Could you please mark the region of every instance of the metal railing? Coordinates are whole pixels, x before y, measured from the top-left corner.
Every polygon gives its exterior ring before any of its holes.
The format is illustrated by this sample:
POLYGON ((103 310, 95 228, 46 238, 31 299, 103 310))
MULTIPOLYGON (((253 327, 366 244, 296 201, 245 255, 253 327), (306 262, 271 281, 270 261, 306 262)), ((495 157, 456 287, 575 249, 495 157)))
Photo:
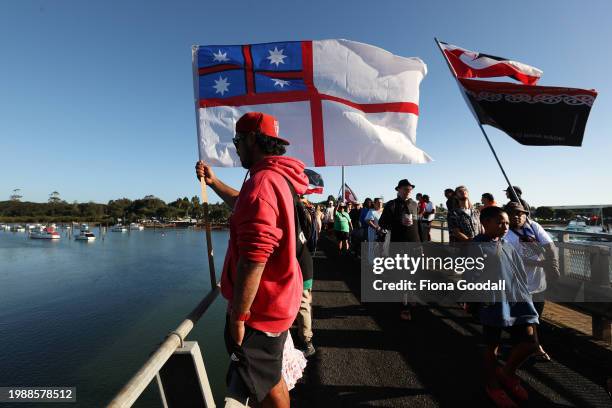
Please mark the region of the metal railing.
POLYGON ((604 286, 609 285, 612 281, 612 264, 611 260, 612 252, 612 245, 604 245, 600 242, 594 241, 591 243, 579 243, 570 241, 570 235, 593 239, 611 239, 610 235, 606 234, 585 232, 568 232, 567 230, 555 229, 547 229, 547 232, 557 237, 556 244, 559 251, 560 269, 562 276, 583 281, 589 281, 595 284, 604 286))

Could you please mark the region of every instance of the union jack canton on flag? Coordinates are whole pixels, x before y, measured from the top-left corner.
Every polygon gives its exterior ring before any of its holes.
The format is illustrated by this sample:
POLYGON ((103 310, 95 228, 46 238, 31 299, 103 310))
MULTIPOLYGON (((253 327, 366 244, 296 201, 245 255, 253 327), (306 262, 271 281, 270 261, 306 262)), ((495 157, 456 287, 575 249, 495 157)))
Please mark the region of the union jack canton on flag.
POLYGON ((193 46, 194 82, 198 123, 199 157, 214 166, 241 166, 232 141, 236 120, 246 112, 258 111, 277 116, 280 128, 279 136, 289 140, 288 155, 300 159, 308 166, 353 165, 384 163, 425 163, 432 159, 416 146, 416 130, 418 115, 419 85, 426 73, 426 66, 420 59, 400 57, 374 46, 346 40, 280 42, 246 45, 193 46))

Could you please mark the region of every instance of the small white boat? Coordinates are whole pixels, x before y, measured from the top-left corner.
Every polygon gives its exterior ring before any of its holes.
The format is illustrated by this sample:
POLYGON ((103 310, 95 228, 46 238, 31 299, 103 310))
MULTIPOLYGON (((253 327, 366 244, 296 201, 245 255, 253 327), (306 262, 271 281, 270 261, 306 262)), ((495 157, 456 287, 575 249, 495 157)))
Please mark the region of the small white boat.
POLYGON ((79 229, 82 231, 88 231, 89 229, 89 228, 88 224, 84 223, 82 224, 81 224, 79 229))
POLYGON ((111 227, 111 231, 114 232, 127 232, 128 230, 129 229, 125 226, 121 224, 116 224, 115 226, 111 227))
POLYGON ((136 230, 140 231, 144 230, 144 226, 140 225, 142 224, 135 223, 131 223, 129 226, 129 229, 132 230, 136 230))
POLYGON ((50 240, 60 239, 61 237, 59 233, 53 227, 49 226, 50 227, 35 229, 37 230, 32 231, 30 235, 30 238, 35 239, 52 239, 50 240))
POLYGON ((565 229, 566 231, 575 232, 588 232, 588 228, 585 221, 573 220, 571 220, 565 229))
POLYGON ((95 235, 91 232, 83 230, 82 230, 78 236, 76 236, 75 240, 84 241, 92 241, 96 239, 95 235))
POLYGON ((11 226, 10 230, 14 232, 25 232, 26 228, 20 225, 14 225, 12 226, 11 226))

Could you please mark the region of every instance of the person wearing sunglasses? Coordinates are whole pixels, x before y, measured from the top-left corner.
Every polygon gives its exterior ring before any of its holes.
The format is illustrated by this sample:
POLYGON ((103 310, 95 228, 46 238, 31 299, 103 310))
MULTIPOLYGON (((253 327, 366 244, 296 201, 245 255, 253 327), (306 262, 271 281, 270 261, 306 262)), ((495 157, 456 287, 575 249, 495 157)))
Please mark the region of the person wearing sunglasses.
POLYGON ((296 253, 298 235, 295 220, 295 196, 306 192, 308 179, 304 172, 304 162, 284 155, 289 142, 280 137, 277 118, 261 112, 250 112, 242 116, 236 123, 236 133, 233 142, 243 167, 249 170, 250 176, 238 191, 219 180, 209 165, 201 161, 196 164, 196 172, 233 210, 230 219, 230 236, 221 279, 221 292, 228 302, 225 331, 226 348, 231 357, 228 375, 228 399, 241 406, 255 400, 263 406, 290 407, 287 385, 282 377, 283 348, 290 328, 299 310, 302 295, 303 279, 296 253))

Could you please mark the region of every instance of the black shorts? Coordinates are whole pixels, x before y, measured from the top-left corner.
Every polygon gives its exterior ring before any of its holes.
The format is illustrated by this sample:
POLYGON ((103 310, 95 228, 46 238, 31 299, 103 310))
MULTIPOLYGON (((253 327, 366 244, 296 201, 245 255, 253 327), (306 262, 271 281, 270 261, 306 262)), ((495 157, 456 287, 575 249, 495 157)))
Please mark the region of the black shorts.
POLYGON ((336 230, 335 232, 337 240, 340 241, 348 240, 349 238, 349 233, 347 232, 340 231, 336 230))
POLYGON ((283 350, 288 331, 283 332, 279 337, 270 337, 260 331, 245 325, 245 335, 242 343, 239 347, 230 336, 228 324, 227 318, 224 334, 226 348, 230 356, 230 365, 226 379, 228 388, 233 376, 237 375, 250 395, 255 397, 260 403, 269 392, 281 379, 282 371, 283 350))
POLYGON ((525 343, 537 343, 536 326, 535 324, 524 324, 522 325, 518 325, 505 327, 483 326, 483 335, 486 345, 497 345, 501 343, 502 330, 510 333, 511 342, 512 344, 525 343))

